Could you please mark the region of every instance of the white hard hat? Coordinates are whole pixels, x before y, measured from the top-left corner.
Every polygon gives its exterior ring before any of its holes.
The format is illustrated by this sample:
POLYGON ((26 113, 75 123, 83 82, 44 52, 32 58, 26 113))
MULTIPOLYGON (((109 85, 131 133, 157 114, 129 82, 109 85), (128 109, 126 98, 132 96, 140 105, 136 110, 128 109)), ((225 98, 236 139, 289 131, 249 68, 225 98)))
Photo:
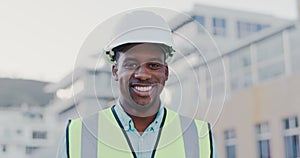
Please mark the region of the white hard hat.
POLYGON ((113 57, 115 53, 112 50, 116 47, 120 46, 124 44, 135 43, 152 43, 161 44, 167 46, 169 52, 166 57, 172 56, 173 46, 173 41, 172 32, 167 22, 160 16, 152 12, 148 11, 143 11, 139 10, 137 11, 129 12, 122 17, 119 23, 117 24, 112 37, 110 41, 106 46, 104 50, 108 56, 110 61, 114 62, 113 57))

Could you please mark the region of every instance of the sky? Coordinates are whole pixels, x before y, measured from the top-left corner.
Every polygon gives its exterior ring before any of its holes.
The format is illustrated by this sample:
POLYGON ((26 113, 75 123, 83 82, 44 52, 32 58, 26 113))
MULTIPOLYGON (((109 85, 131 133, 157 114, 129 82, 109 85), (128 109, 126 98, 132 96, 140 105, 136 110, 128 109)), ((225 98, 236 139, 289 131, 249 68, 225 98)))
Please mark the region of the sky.
POLYGON ((161 7, 181 11, 188 11, 192 10, 194 4, 203 4, 232 9, 236 9, 266 14, 293 20, 297 18, 296 0, 200 0, 125 0, 122 1, 112 0, 21 0, 0 0, 0 44, 0 77, 18 78, 39 80, 52 82, 56 82, 72 71, 80 47, 89 33, 99 24, 113 15, 121 12, 139 7, 161 7))

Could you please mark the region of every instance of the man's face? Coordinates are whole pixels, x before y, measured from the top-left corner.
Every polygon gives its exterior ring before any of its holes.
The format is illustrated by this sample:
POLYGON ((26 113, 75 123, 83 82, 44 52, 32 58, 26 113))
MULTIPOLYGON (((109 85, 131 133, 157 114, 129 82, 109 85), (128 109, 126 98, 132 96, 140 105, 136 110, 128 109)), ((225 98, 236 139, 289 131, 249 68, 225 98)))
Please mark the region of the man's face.
POLYGON ((125 52, 120 53, 117 64, 112 67, 113 76, 115 80, 119 82, 120 94, 120 100, 123 106, 129 106, 137 110, 140 109, 147 109, 153 107, 153 106, 158 107, 160 102, 160 95, 163 89, 165 82, 168 78, 168 67, 164 61, 164 53, 158 45, 154 44, 139 44, 134 46, 125 52))

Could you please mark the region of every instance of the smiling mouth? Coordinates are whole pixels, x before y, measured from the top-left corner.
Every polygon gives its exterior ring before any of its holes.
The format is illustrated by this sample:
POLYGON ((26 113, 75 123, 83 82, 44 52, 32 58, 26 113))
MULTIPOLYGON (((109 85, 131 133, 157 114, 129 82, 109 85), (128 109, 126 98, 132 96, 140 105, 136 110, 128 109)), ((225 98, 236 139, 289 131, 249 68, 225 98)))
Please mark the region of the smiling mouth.
POLYGON ((134 89, 141 92, 147 92, 151 90, 152 88, 152 86, 133 86, 134 89))
POLYGON ((154 85, 150 84, 135 84, 131 86, 131 87, 133 94, 134 94, 140 97, 149 97, 152 93, 154 89, 154 85))

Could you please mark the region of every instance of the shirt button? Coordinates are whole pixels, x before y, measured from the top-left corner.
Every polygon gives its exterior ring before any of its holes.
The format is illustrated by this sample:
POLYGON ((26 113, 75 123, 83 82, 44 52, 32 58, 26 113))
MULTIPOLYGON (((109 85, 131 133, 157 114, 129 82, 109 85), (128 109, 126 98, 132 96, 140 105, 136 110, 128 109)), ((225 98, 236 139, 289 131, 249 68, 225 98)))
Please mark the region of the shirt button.
POLYGON ((150 129, 151 132, 154 132, 154 128, 152 126, 150 129))

